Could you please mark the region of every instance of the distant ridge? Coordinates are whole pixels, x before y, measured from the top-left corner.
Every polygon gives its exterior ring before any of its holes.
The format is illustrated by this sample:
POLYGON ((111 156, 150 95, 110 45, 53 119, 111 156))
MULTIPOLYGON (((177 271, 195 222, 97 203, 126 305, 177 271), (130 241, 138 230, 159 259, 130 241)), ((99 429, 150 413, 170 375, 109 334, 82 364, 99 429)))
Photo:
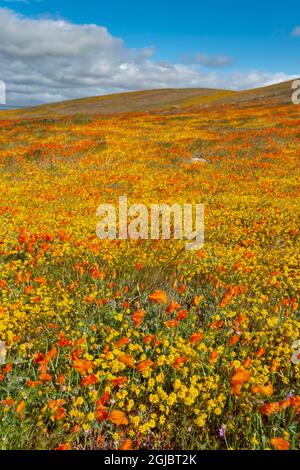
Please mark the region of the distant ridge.
POLYGON ((203 88, 162 89, 131 92, 78 99, 42 105, 29 108, 10 110, 6 107, 5 111, 0 111, 0 119, 43 118, 65 116, 79 114, 94 115, 148 111, 170 111, 175 112, 183 109, 214 105, 224 105, 234 104, 245 105, 249 104, 256 105, 263 101, 272 101, 274 105, 291 103, 292 89, 292 81, 281 83, 264 87, 239 92, 235 91, 203 88))

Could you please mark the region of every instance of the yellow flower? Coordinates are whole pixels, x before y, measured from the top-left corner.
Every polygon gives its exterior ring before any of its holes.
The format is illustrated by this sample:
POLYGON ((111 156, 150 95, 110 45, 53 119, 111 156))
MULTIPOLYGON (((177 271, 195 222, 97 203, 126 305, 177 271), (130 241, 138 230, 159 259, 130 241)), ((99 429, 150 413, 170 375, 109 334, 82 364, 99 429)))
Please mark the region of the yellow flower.
POLYGON ((203 413, 201 414, 195 419, 195 423, 197 426, 202 427, 206 424, 207 415, 203 413))
POLYGON ((159 424, 164 425, 166 421, 166 419, 164 415, 161 415, 159 419, 159 424))
POLYGON ((84 402, 84 401, 83 397, 78 397, 74 403, 75 406, 81 406, 84 402))
POLYGON ((89 412, 91 413, 88 413, 87 418, 89 422, 90 420, 90 422, 94 420, 95 418, 95 414, 93 412, 89 412))

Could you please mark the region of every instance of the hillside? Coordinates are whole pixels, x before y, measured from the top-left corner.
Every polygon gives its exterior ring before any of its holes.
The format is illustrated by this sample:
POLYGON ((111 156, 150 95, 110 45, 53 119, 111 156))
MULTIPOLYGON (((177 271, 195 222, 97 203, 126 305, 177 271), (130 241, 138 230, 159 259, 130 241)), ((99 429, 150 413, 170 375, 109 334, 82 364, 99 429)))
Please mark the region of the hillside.
POLYGON ((211 105, 238 104, 239 106, 250 105, 263 103, 265 105, 267 101, 270 105, 287 104, 291 102, 292 86, 292 81, 289 81, 269 86, 238 92, 237 91, 197 88, 169 89, 148 90, 115 94, 71 100, 32 107, 23 109, 0 111, 0 118, 6 119, 35 118, 82 114, 95 115, 145 111, 156 111, 171 110, 174 112, 184 109, 199 107, 211 105))
MULTIPOLYGON (((42 449, 103 450, 130 447, 137 449, 265 450, 276 446, 275 436, 285 436, 285 448, 300 449, 298 436, 300 397, 297 387, 300 376, 300 335, 298 273, 299 259, 299 107, 292 105, 275 105, 277 99, 287 99, 289 84, 231 95, 233 100, 245 100, 237 105, 198 105, 214 99, 213 95, 188 97, 170 110, 172 92, 178 104, 178 91, 169 91, 169 110, 149 112, 32 119, 2 120, 0 124, 0 422, 1 449, 42 449), (205 242, 202 246, 202 221, 195 213, 195 250, 187 249, 186 241, 173 238, 175 223, 169 222, 170 236, 168 240, 152 233, 150 212, 152 204, 182 207, 185 235, 190 235, 186 206, 205 205, 205 242), (137 219, 124 212, 125 232, 112 216, 112 240, 98 236, 102 211, 110 203, 119 214, 120 197, 128 196, 128 210, 138 204, 145 216, 137 219), (128 227, 128 240, 122 238, 128 227), (270 97, 259 100, 261 93, 270 97)), ((120 95, 134 107, 132 96, 149 107, 149 94, 165 96, 165 91, 120 95)), ((51 106, 54 111, 68 105, 74 113, 74 102, 51 106)))
POLYGON ((221 97, 234 94, 234 92, 222 90, 198 88, 190 88, 185 89, 167 89, 149 90, 108 95, 93 97, 48 104, 25 109, 21 109, 0 113, 0 116, 11 117, 38 117, 58 115, 73 115, 78 113, 87 114, 109 114, 150 110, 151 109, 160 109, 172 106, 178 106, 192 99, 196 99, 201 103, 205 103, 208 98, 211 101, 217 100, 221 97))

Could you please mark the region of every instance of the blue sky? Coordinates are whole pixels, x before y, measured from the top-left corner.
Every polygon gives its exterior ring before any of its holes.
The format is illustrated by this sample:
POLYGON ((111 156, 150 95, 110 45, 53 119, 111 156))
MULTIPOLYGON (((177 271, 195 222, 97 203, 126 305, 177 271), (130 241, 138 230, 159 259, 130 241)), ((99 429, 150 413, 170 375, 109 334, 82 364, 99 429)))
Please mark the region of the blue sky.
MULTIPOLYGON (((212 87, 226 85, 232 75, 235 88, 245 88, 300 75, 300 27, 300 1, 271 2, 255 1, 245 3, 234 1, 206 1, 188 0, 182 1, 154 0, 150 2, 133 0, 86 1, 30 0, 0 0, 0 6, 15 14, 21 14, 24 21, 32 19, 39 21, 47 19, 52 21, 63 20, 68 24, 74 24, 79 26, 95 24, 107 28, 109 34, 113 39, 121 38, 127 51, 148 51, 148 60, 153 64, 163 64, 170 70, 173 64, 181 64, 185 69, 179 69, 184 77, 184 70, 191 69, 202 74, 204 86, 209 82, 207 77, 212 76, 212 87), (258 73, 257 84, 254 78, 247 81, 245 76, 258 73)), ((118 78, 118 86, 102 86, 99 93, 119 91, 123 86, 118 78)), ((198 85, 195 75, 192 79, 187 72, 186 86, 198 85)), ((125 80, 124 85, 129 89, 138 88, 136 83, 125 80)), ((171 83, 180 86, 185 86, 184 80, 175 79, 171 83)), ((159 87, 159 81, 156 74, 153 82, 154 88, 159 87)), ((141 85, 148 85, 142 76, 141 85)))

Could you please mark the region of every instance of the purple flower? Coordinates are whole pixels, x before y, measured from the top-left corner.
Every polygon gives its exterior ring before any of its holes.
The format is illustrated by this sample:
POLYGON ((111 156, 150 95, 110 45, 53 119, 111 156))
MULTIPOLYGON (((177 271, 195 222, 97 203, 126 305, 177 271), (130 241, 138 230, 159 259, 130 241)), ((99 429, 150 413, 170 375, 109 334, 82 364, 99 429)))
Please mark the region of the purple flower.
POLYGON ((226 429, 226 425, 224 423, 219 430, 219 435, 220 437, 224 437, 226 429))

